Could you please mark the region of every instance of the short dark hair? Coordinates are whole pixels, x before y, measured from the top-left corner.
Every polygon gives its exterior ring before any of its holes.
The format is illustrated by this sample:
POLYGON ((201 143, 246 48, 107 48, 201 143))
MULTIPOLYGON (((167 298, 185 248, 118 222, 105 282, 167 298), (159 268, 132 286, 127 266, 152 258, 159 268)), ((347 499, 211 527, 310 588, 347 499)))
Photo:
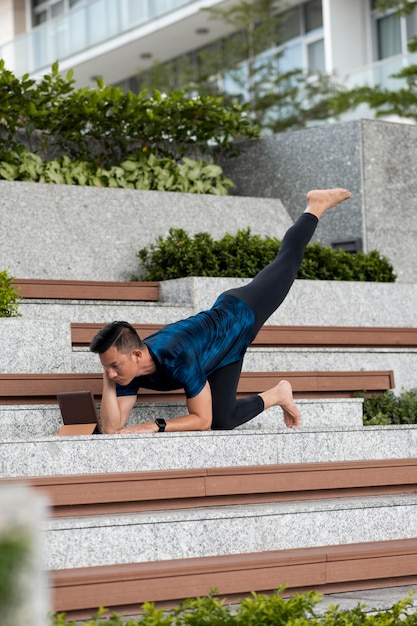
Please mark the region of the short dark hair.
POLYGON ((130 324, 124 321, 115 321, 103 327, 94 337, 90 344, 90 351, 100 354, 106 352, 109 348, 113 346, 119 351, 123 353, 127 353, 136 348, 144 349, 144 344, 136 331, 130 324))

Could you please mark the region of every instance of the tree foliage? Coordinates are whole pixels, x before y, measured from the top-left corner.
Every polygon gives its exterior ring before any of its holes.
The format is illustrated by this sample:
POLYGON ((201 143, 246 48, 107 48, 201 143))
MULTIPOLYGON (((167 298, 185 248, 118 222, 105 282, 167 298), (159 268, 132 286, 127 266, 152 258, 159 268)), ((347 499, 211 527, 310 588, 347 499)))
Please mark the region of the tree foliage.
POLYGON ((185 156, 197 158, 209 154, 214 146, 225 157, 234 155, 239 151, 238 140, 258 137, 258 130, 248 117, 245 107, 235 103, 226 105, 221 97, 207 96, 188 97, 182 91, 164 94, 157 90, 150 94, 145 90, 137 94, 104 84, 101 79, 97 79, 97 88, 75 89, 72 70, 62 77, 57 63, 53 65, 51 71, 36 82, 25 75, 20 79, 6 69, 4 61, 0 60, 0 159, 23 144, 27 150, 50 160, 66 155, 73 160, 77 159, 93 163, 98 167, 110 167, 143 153, 180 160, 185 156))
POLYGON ((278 47, 289 12, 277 13, 283 3, 278 3, 274 0, 260 0, 256 2, 242 1, 227 8, 217 7, 206 9, 211 20, 219 21, 228 26, 232 34, 214 42, 190 55, 179 58, 165 64, 156 62, 153 67, 139 75, 140 84, 145 88, 150 86, 167 91, 180 89, 190 93, 221 95, 229 105, 233 102, 246 103, 252 120, 266 133, 272 133, 305 127, 309 122, 326 119, 334 115, 333 101, 340 88, 332 76, 307 73, 300 69, 283 70, 283 47, 278 47), (224 88, 225 80, 228 86, 224 88))

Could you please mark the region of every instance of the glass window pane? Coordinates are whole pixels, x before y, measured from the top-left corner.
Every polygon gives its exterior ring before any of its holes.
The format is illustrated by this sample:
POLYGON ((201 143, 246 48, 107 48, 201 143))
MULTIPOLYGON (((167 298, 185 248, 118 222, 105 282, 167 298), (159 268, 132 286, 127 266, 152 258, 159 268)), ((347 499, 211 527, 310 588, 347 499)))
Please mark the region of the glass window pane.
POLYGON ((325 71, 324 43, 324 39, 321 39, 308 45, 307 49, 308 55, 308 64, 309 70, 315 73, 324 73, 325 71))
POLYGON ((149 19, 150 13, 148 2, 139 2, 136 0, 128 0, 128 13, 130 22, 144 22, 149 19))
POLYGON ((406 17, 407 37, 407 41, 409 41, 415 37, 417 37, 417 7, 411 14, 406 17))
POLYGON ((321 0, 312 0, 304 5, 305 25, 306 32, 310 32, 323 26, 322 11, 322 4, 321 0))
POLYGON ((46 10, 39 13, 34 14, 33 19, 33 26, 36 26, 41 24, 47 21, 47 12, 46 10))
POLYGON ((286 12, 279 18, 283 20, 282 21, 279 26, 278 37, 278 43, 282 43, 301 35, 300 10, 297 8, 286 12))
POLYGON ((51 6, 51 17, 53 18, 64 13, 64 1, 62 0, 51 6))
POLYGON ((401 53, 401 35, 400 20, 393 14, 381 18, 377 20, 378 59, 381 60, 394 55, 401 53))
POLYGON ((303 64, 302 59, 302 46, 300 42, 299 44, 285 47, 282 54, 278 60, 278 68, 279 72, 285 73, 293 70, 302 68, 303 64))
POLYGON ((87 47, 87 22, 84 18, 84 15, 82 11, 74 11, 68 15, 68 33, 71 49, 74 53, 82 50, 87 47))

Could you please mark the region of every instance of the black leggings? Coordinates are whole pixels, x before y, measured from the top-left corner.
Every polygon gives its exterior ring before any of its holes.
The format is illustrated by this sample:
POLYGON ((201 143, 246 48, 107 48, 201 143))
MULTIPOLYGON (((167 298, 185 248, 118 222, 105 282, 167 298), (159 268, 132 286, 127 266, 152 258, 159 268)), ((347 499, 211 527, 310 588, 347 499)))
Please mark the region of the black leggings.
MULTIPOLYGON (((226 294, 235 296, 247 303, 252 309, 255 315, 255 319, 252 340, 264 323, 281 304, 290 290, 296 276, 304 255, 305 248, 315 231, 318 221, 316 217, 309 213, 303 213, 285 235, 279 252, 273 261, 256 275, 251 282, 244 286, 226 291, 226 294)), ((212 430, 230 430, 252 419, 264 410, 263 398, 259 395, 236 399, 236 393, 243 362, 243 356, 240 360, 223 367, 213 372, 208 378, 212 395, 213 419, 212 430)))

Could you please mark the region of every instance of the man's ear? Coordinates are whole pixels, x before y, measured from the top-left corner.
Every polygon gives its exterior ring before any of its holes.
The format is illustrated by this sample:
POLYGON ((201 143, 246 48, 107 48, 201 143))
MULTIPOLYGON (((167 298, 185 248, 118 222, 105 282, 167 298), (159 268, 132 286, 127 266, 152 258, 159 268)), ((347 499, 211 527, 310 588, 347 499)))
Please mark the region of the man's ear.
POLYGON ((138 348, 136 348, 132 350, 132 358, 137 362, 141 359, 143 355, 143 351, 138 348))

